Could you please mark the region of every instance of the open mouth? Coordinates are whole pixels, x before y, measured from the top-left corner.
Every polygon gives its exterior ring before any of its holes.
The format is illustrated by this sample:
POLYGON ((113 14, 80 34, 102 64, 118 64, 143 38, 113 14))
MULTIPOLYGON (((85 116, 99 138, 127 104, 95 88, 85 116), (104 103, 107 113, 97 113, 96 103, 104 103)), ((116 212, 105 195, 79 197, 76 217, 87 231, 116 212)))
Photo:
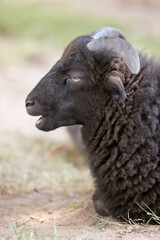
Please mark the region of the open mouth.
POLYGON ((48 115, 42 115, 36 122, 36 126, 37 128, 42 130, 45 126, 48 121, 48 120, 50 116, 50 114, 46 114, 48 115))

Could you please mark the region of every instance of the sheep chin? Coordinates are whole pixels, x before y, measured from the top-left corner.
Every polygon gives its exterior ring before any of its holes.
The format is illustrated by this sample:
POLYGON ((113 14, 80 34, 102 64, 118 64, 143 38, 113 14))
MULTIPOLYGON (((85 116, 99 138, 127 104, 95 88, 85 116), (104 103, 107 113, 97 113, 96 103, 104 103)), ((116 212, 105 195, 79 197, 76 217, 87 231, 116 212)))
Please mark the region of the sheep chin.
POLYGON ((39 130, 47 132, 55 129, 59 127, 59 126, 56 125, 54 121, 53 116, 52 114, 47 114, 49 115, 44 115, 43 117, 43 115, 36 121, 35 125, 39 130))

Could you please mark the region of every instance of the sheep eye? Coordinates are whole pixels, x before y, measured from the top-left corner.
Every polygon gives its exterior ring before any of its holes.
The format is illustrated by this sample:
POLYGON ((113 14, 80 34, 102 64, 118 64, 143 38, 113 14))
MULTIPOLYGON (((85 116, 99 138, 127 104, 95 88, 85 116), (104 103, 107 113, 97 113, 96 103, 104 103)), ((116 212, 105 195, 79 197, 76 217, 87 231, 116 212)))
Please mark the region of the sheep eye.
POLYGON ((81 78, 72 78, 72 81, 75 82, 80 82, 81 80, 81 78))
POLYGON ((72 78, 74 77, 66 79, 66 83, 74 83, 82 81, 81 80, 81 78, 72 78))

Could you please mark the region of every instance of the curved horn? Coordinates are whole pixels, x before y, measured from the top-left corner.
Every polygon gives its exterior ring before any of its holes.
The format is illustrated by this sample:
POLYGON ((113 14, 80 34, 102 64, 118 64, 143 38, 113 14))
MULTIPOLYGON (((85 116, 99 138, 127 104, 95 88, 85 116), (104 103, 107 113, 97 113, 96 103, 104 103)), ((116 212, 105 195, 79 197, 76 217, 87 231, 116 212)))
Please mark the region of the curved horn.
POLYGON ((90 35, 93 39, 97 39, 103 37, 113 37, 118 38, 118 37, 126 40, 125 36, 124 36, 123 32, 116 28, 110 27, 104 27, 91 33, 90 35))
POLYGON ((133 74, 137 74, 139 72, 140 68, 140 62, 139 57, 136 51, 132 45, 130 43, 123 39, 118 37, 119 38, 111 37, 100 37, 102 38, 95 39, 87 44, 87 48, 91 51, 94 52, 99 55, 101 54, 104 55, 105 53, 106 58, 110 59, 114 57, 118 57, 123 58, 124 61, 130 70, 133 74))

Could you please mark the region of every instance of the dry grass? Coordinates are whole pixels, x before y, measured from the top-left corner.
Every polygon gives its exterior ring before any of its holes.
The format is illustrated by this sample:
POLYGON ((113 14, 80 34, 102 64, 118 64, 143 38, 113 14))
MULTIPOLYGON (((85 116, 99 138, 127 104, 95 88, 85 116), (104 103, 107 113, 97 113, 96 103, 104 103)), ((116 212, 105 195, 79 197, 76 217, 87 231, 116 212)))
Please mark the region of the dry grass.
POLYGON ((86 165, 84 157, 77 152, 73 147, 67 147, 61 146, 54 144, 51 140, 43 139, 28 138, 21 135, 15 135, 13 134, 8 140, 3 142, 3 137, 1 137, 0 162, 0 185, 1 193, 13 194, 15 195, 23 193, 28 193, 38 188, 43 188, 52 187, 57 188, 62 187, 65 189, 76 187, 87 189, 92 188, 92 182, 90 176, 89 170, 86 165))
MULTIPOLYGON (((7 240, 89 240, 106 239, 107 235, 111 240, 114 232, 114 239, 118 239, 126 234, 129 236, 133 235, 135 240, 139 240, 138 235, 146 236, 146 240, 151 239, 157 240, 159 235, 159 228, 146 225, 137 225, 134 220, 128 218, 129 224, 117 222, 111 218, 99 218, 94 210, 91 199, 93 185, 85 158, 78 153, 71 147, 64 147, 54 144, 51 140, 30 138, 17 134, 8 132, 3 135, 1 133, 0 143, 1 147, 0 152, 0 186, 2 194, 0 208, 1 213, 0 226, 0 240, 7 240), (9 229, 3 233, 1 238, 1 229, 9 229)), ((152 212, 148 211, 146 212, 159 221, 159 217, 152 212)))

